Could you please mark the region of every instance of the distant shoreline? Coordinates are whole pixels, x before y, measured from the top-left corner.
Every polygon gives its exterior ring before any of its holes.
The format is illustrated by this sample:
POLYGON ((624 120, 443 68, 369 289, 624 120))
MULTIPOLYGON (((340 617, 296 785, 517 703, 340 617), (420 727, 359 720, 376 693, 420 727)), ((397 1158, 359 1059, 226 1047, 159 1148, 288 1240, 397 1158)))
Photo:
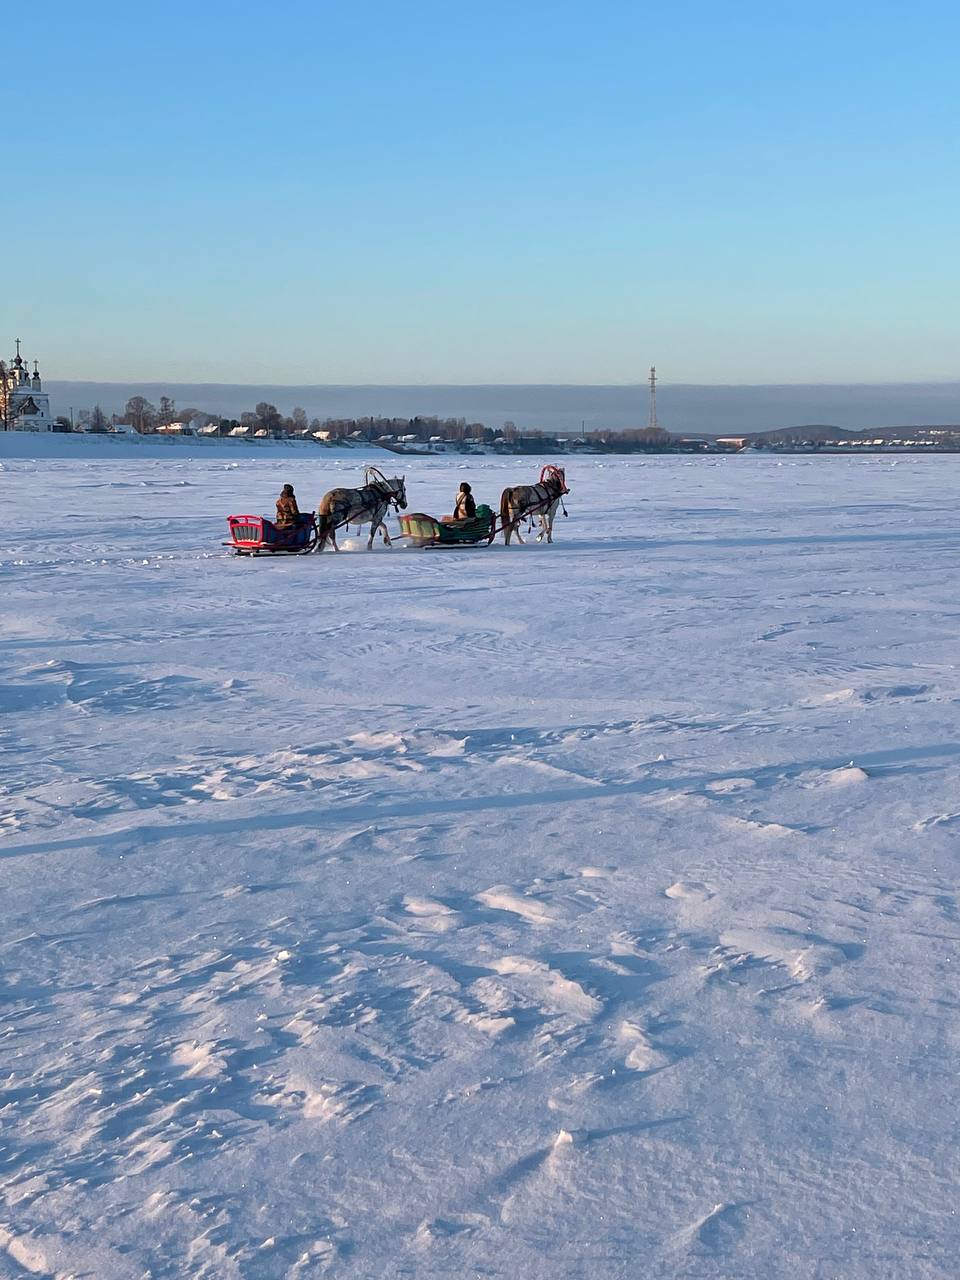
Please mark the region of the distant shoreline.
POLYGON ((815 448, 786 445, 772 447, 700 451, 680 448, 642 449, 585 447, 561 449, 545 443, 541 449, 503 450, 488 446, 431 450, 420 448, 385 447, 363 441, 321 442, 298 440, 184 436, 136 435, 117 433, 0 431, 0 459, 33 458, 106 458, 216 456, 239 458, 296 456, 300 460, 349 459, 359 464, 366 459, 397 460, 430 459, 464 465, 472 459, 502 458, 520 463, 539 458, 561 458, 567 466, 581 457, 648 459, 675 457, 704 460, 785 457, 845 457, 866 455, 897 456, 940 456, 960 453, 960 444, 942 446, 854 444, 847 446, 823 445, 815 448))
MULTIPOLYGON (((151 382, 86 382, 45 379, 56 415, 100 405, 107 414, 122 412, 128 398, 140 394, 154 402, 166 394, 182 409, 189 407, 232 418, 254 409, 258 400, 277 405, 283 414, 301 406, 310 418, 413 417, 461 417, 499 431, 509 421, 522 431, 535 429, 572 436, 589 431, 645 428, 649 412, 646 386, 611 385, 323 385, 240 384, 151 382)), ((879 430, 900 425, 925 426, 960 423, 960 381, 886 384, 677 385, 665 377, 658 389, 659 424, 674 435, 740 435, 820 424, 843 430, 879 430)))

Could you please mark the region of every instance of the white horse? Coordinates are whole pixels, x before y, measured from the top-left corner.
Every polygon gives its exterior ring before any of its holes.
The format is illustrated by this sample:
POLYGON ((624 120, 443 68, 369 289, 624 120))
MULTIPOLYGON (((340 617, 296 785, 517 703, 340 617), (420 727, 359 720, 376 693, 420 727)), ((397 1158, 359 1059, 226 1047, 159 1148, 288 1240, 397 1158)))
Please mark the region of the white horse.
POLYGON ((542 468, 539 484, 507 488, 502 493, 500 503, 500 521, 506 546, 510 544, 512 534, 522 544, 519 526, 526 519, 533 521, 538 518, 541 528, 536 541, 541 541, 545 536, 547 543, 552 543, 553 524, 557 508, 561 505, 563 496, 570 491, 566 487, 564 469, 553 465, 542 468))
POLYGON ((335 536, 336 530, 346 525, 355 524, 359 526, 369 523, 371 527, 367 545, 368 550, 372 549, 375 533, 380 529, 386 546, 392 545, 384 519, 391 504, 397 509, 406 509, 405 477, 386 478, 375 468, 369 467, 364 470, 365 485, 357 489, 338 488, 327 492, 321 501, 318 512, 318 551, 322 551, 328 539, 335 551, 339 550, 335 536))

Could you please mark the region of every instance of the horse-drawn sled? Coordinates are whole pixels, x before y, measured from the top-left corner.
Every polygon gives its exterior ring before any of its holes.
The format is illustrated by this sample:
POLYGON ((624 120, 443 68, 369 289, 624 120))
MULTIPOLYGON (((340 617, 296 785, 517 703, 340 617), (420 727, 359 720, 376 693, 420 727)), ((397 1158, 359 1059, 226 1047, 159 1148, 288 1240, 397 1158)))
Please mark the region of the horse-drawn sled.
POLYGON ((402 537, 414 548, 440 547, 445 548, 491 544, 499 532, 503 532, 505 544, 509 545, 512 536, 522 543, 520 528, 525 522, 531 530, 539 523, 538 541, 552 542, 553 523, 557 507, 563 508, 563 496, 568 493, 563 469, 554 465, 542 467, 538 484, 505 489, 501 496, 499 515, 486 505, 477 505, 475 516, 464 519, 438 518, 421 513, 398 513, 402 537))
POLYGON ((374 535, 379 529, 387 546, 390 542, 385 517, 391 504, 399 511, 406 503, 403 477, 388 480, 376 467, 365 467, 364 486, 359 489, 337 488, 324 495, 317 513, 298 513, 292 523, 280 524, 266 516, 234 515, 227 517, 232 541, 223 544, 239 555, 254 556, 266 554, 308 554, 317 549, 322 551, 328 542, 337 551, 336 532, 352 525, 371 524, 368 549, 372 547, 374 535))
POLYGON ((410 513, 398 514, 401 531, 400 537, 407 540, 409 546, 414 548, 474 546, 491 542, 496 534, 496 515, 488 505, 479 504, 474 517, 458 520, 439 520, 432 516, 421 513, 410 513))
POLYGON ((300 514, 293 526, 282 526, 265 516, 247 515, 234 515, 227 518, 232 541, 223 544, 232 548, 238 556, 255 556, 263 554, 289 554, 304 555, 313 551, 318 541, 318 528, 313 512, 300 514))
POLYGON ((562 499, 568 492, 563 468, 551 464, 543 467, 537 484, 511 487, 502 491, 498 513, 485 505, 477 505, 475 515, 462 519, 438 518, 422 513, 406 513, 405 477, 386 478, 376 467, 364 468, 364 485, 358 489, 339 488, 328 491, 321 501, 317 514, 302 513, 292 517, 292 522, 278 523, 265 516, 235 515, 227 517, 232 541, 226 543, 237 555, 308 554, 315 550, 323 551, 327 543, 337 550, 336 534, 340 529, 370 525, 367 548, 371 549, 378 530, 386 546, 392 545, 385 518, 392 505, 401 524, 401 536, 414 548, 440 547, 444 548, 489 545, 501 531, 508 546, 513 536, 522 543, 521 526, 526 523, 531 530, 539 523, 538 541, 551 542, 555 514, 559 507, 567 515, 562 499))

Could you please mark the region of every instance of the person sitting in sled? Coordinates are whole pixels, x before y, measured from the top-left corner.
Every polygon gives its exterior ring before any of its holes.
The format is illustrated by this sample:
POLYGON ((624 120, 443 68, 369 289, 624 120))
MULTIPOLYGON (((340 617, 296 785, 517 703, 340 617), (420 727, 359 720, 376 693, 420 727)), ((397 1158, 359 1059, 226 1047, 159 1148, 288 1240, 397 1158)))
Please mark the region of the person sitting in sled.
POLYGON ((476 503, 472 495, 471 485, 467 482, 461 482, 457 496, 452 520, 460 520, 471 519, 476 516, 476 503))
POLYGON ((288 529, 296 527, 300 513, 292 485, 284 484, 281 494, 276 503, 276 527, 280 529, 288 529))

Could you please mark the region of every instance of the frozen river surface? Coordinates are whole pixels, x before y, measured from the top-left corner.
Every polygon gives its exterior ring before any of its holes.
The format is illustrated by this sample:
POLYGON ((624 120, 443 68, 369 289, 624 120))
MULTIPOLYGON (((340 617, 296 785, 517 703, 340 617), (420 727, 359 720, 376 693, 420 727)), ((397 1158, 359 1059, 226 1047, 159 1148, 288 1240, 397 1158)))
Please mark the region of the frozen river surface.
MULTIPOLYGON (((960 749, 958 460, 947 458, 574 459, 556 545, 241 561, 221 549, 227 512, 269 510, 282 482, 293 481, 304 506, 357 472, 356 461, 221 457, 0 458, 0 870, 4 919, 0 942, 0 1276, 130 1278, 519 1277, 906 1280, 957 1275, 960 749)), ((532 460, 407 460, 411 508, 442 513, 466 474, 481 501, 536 475, 532 460)))

